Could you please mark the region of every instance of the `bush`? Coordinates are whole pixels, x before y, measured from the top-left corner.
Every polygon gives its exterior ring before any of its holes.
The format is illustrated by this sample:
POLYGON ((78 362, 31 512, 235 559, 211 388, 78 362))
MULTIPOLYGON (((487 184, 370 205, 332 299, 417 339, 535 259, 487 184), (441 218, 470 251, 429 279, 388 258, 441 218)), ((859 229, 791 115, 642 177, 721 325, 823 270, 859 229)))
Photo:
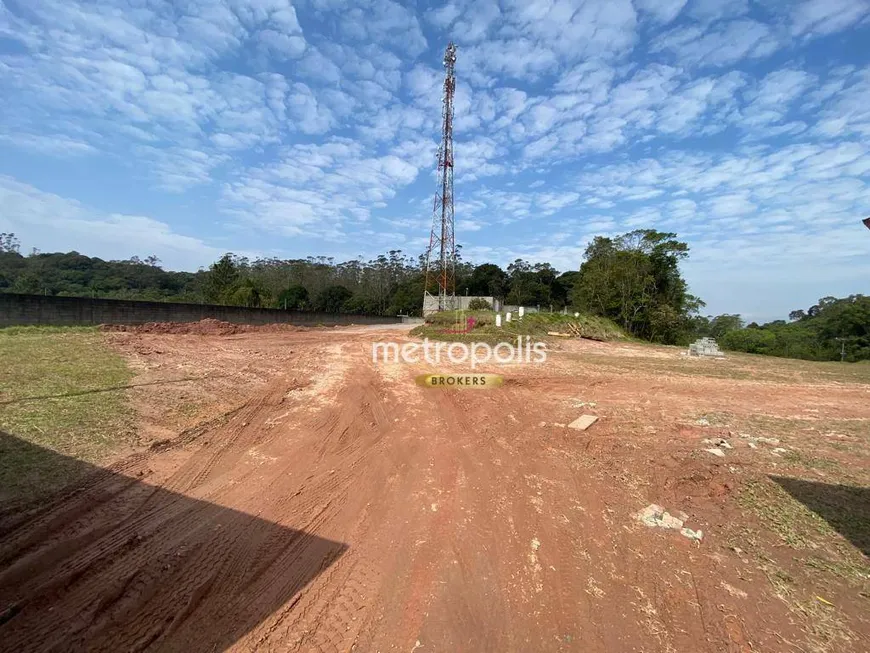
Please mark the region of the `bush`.
POLYGON ((468 310, 492 310, 492 305, 484 299, 479 297, 476 297, 470 301, 468 306, 468 310))

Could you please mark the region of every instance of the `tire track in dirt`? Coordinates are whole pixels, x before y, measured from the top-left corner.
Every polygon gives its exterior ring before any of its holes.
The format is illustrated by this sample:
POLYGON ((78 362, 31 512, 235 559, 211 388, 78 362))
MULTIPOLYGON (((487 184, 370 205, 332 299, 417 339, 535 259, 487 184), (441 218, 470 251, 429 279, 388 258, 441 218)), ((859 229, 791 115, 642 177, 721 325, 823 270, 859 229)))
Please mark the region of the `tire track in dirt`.
MULTIPOLYGON (((233 631, 255 626, 239 620, 238 602, 227 597, 244 596, 250 600, 250 589, 258 587, 253 603, 263 604, 263 594, 283 595, 306 583, 311 573, 328 567, 342 547, 307 544, 324 541, 301 531, 275 532, 270 524, 244 513, 228 510, 216 502, 229 498, 232 505, 241 497, 233 496, 233 488, 253 476, 240 463, 244 455, 270 439, 262 425, 287 393, 286 380, 277 380, 251 400, 225 425, 203 434, 204 441, 159 489, 119 475, 98 475, 67 503, 0 541, 0 551, 17 561, 0 575, 1 596, 17 596, 19 614, 2 627, 5 640, 20 650, 87 649, 94 650, 135 650, 172 647, 185 640, 201 643, 203 639, 185 624, 210 622, 217 625, 215 644, 222 647, 232 643, 222 614, 238 621, 233 631), (45 608, 74 616, 57 628, 38 627, 32 620, 45 608), (276 539, 285 553, 269 556, 276 539), (275 573, 278 562, 295 571, 275 573), (191 500, 192 496, 208 498, 214 504, 191 500)), ((313 528, 328 520, 332 498, 305 519, 313 528)), ((160 463, 159 455, 141 458, 140 472, 160 463)), ((166 446, 161 453, 184 453, 166 446)), ((244 497, 253 504, 257 497, 244 497)))
POLYGON ((298 429, 307 433, 309 468, 323 470, 318 474, 307 474, 303 485, 293 493, 301 501, 294 506, 297 513, 326 500, 327 507, 316 524, 310 522, 305 529, 341 529, 341 539, 362 543, 359 548, 353 547, 321 577, 303 592, 290 610, 283 610, 250 637, 258 650, 285 649, 289 641, 296 650, 328 651, 347 650, 345 644, 353 641, 367 619, 366 605, 370 603, 369 597, 377 588, 374 567, 365 543, 372 539, 369 531, 383 520, 377 513, 391 498, 379 490, 386 474, 383 441, 395 428, 394 408, 384 399, 388 394, 374 371, 355 365, 362 357, 355 349, 344 354, 354 359, 354 376, 342 380, 333 404, 303 423, 298 429))

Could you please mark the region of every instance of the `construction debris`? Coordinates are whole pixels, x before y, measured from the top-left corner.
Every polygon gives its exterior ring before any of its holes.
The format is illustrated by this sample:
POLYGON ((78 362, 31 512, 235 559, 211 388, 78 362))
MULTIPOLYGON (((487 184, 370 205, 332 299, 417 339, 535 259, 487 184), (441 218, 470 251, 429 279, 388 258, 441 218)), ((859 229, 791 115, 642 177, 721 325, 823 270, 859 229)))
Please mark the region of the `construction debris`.
POLYGON ((719 457, 725 457, 725 453, 722 449, 718 448, 708 448, 703 450, 719 457))
POLYGON ((677 515, 672 515, 666 511, 663 507, 657 504, 651 504, 644 509, 636 514, 636 518, 647 526, 662 528, 670 530, 678 530, 685 537, 700 542, 703 538, 703 531, 684 527, 684 523, 689 519, 689 516, 682 512, 678 512, 677 515))
POLYGON ((598 419, 598 417, 592 415, 584 414, 569 424, 567 427, 573 429, 584 431, 594 424, 598 419))
POLYGON ((680 532, 682 535, 692 540, 700 542, 703 538, 703 531, 699 530, 693 530, 685 527, 680 530, 680 532))
POLYGON ((572 322, 568 322, 562 325, 565 331, 548 331, 546 335, 555 337, 572 338, 577 337, 600 342, 604 342, 604 339, 591 335, 585 331, 579 323, 572 322))
POLYGON ((636 515, 637 519, 646 525, 652 527, 660 527, 662 518, 665 513, 665 509, 657 504, 650 504, 636 515))

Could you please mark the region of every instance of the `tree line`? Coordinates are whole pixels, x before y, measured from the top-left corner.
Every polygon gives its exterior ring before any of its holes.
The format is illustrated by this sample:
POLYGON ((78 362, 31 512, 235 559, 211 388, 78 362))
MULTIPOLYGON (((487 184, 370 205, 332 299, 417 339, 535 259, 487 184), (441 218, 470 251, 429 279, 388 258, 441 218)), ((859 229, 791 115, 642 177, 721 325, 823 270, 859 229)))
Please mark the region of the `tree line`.
POLYGON ((723 348, 734 351, 820 361, 841 360, 849 361, 870 360, 870 297, 857 294, 845 298, 825 297, 807 309, 794 310, 789 315, 789 320, 777 320, 761 325, 754 322, 746 324, 740 315, 722 315, 715 317, 705 317, 697 316, 693 319, 698 335, 714 337, 723 348))
MULTIPOLYGON (((494 297, 507 304, 540 307, 542 311, 568 309, 607 317, 637 338, 667 344, 685 344, 700 336, 713 336, 725 349, 817 360, 839 360, 844 350, 846 360, 870 359, 870 299, 859 294, 845 299, 825 298, 808 310, 792 312, 789 321, 745 325, 740 315, 700 316, 705 302, 689 293, 679 266, 690 250, 675 234, 650 230, 637 230, 615 237, 596 237, 587 248, 579 269, 560 272, 548 263, 534 263, 519 258, 504 268, 491 263, 474 264, 458 258, 456 272, 457 294, 494 297)), ((228 252, 208 267, 192 273, 163 270, 156 256, 108 261, 73 252, 21 254, 15 234, 0 234, 0 292, 9 292, 236 305, 240 306, 384 315, 420 315, 425 281, 424 256, 411 257, 396 249, 369 260, 358 259, 340 263, 329 257, 309 257, 304 259, 248 258, 228 252)))

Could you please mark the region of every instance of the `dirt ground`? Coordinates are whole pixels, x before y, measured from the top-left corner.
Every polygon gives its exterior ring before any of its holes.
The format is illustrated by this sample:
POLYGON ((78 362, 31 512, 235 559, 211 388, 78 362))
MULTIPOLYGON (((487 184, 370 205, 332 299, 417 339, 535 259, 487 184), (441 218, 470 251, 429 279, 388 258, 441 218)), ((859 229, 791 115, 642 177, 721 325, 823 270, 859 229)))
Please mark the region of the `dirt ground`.
POLYGON ((129 395, 141 418, 137 449, 46 504, 0 515, 0 649, 14 651, 524 651, 643 652, 870 651, 870 533, 870 374, 843 377, 834 366, 735 355, 725 360, 687 360, 674 348, 567 340, 555 342, 544 365, 488 366, 480 371, 503 373, 506 384, 492 390, 435 390, 415 386, 414 376, 435 370, 427 366, 373 363, 372 341, 410 341, 405 329, 363 327, 196 335, 149 331, 105 333, 105 338, 128 358, 137 375, 129 395), (704 533, 700 541, 640 522, 635 515, 652 502, 686 518, 685 526, 704 533), (585 433, 563 427, 584 412, 601 418, 585 433))

